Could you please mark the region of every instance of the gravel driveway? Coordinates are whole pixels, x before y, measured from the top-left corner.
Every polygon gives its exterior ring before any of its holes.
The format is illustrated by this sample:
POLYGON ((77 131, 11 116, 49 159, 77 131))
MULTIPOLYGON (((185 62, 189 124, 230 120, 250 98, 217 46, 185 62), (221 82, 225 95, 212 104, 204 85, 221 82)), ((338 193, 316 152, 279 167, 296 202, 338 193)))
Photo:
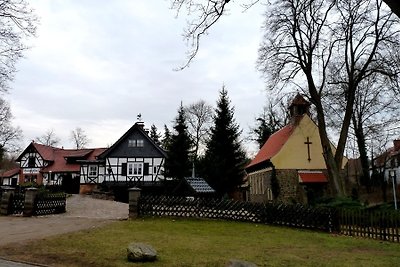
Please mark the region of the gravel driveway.
POLYGON ((32 217, 12 216, 0 216, 0 246, 18 242, 22 242, 70 232, 98 227, 117 220, 123 220, 128 218, 129 208, 128 204, 106 200, 94 199, 89 196, 81 195, 73 195, 67 199, 67 212, 63 214, 32 217))

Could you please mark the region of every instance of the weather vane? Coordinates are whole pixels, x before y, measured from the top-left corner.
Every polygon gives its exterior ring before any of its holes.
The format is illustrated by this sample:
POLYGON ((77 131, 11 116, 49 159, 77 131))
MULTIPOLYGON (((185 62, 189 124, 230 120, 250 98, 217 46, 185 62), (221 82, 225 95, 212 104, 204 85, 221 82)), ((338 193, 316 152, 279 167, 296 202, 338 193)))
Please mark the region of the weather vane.
POLYGON ((137 119, 140 123, 142 120, 142 115, 140 112, 137 116, 137 119))

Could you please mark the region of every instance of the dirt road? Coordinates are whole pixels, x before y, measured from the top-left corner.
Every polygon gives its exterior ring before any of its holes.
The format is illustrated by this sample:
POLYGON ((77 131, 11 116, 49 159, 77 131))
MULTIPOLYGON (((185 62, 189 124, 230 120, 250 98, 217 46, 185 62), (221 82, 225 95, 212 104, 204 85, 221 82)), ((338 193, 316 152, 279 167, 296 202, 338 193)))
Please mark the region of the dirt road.
POLYGON ((24 242, 35 239, 39 239, 50 236, 86 229, 98 227, 117 220, 128 219, 128 204, 105 200, 94 199, 89 196, 79 195, 73 195, 67 199, 67 212, 63 214, 43 216, 33 217, 11 216, 0 216, 0 246, 18 242, 24 242))

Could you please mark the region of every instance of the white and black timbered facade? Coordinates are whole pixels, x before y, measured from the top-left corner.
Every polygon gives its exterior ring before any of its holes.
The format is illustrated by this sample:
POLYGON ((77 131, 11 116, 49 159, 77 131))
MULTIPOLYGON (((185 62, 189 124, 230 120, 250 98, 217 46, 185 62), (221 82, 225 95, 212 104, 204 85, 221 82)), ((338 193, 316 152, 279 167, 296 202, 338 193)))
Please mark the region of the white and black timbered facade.
POLYGON ((163 173, 164 169, 165 154, 164 150, 157 145, 148 135, 144 130, 142 123, 136 123, 113 145, 98 155, 95 160, 86 160, 80 161, 81 165, 80 173, 81 181, 81 192, 88 192, 93 189, 93 185, 104 183, 108 184, 131 185, 139 186, 146 185, 150 185, 158 182, 164 179, 163 173))
POLYGON ((144 130, 142 123, 136 123, 112 146, 98 157, 99 160, 104 160, 105 172, 105 182, 125 182, 129 184, 134 184, 139 186, 142 184, 157 182, 164 179, 163 173, 164 171, 164 163, 166 155, 164 150, 157 145, 148 135, 144 130))
POLYGON ((43 174, 41 170, 49 165, 51 161, 48 157, 49 156, 47 152, 45 147, 39 144, 31 143, 17 159, 20 164, 20 170, 19 183, 34 182, 34 183, 43 184, 43 174))
MULTIPOLYGON (((131 186, 151 186, 159 182, 164 180, 164 163, 166 156, 166 152, 151 139, 143 128, 143 123, 135 123, 116 143, 109 148, 79 149, 69 149, 57 148, 40 144, 33 142, 27 147, 17 160, 20 164, 14 176, 18 177, 18 183, 33 182, 38 184, 53 185, 61 185, 71 192, 90 193, 98 184, 107 183, 131 186)), ((7 172, 0 176, 7 183, 15 183, 15 179, 12 181, 7 172)))

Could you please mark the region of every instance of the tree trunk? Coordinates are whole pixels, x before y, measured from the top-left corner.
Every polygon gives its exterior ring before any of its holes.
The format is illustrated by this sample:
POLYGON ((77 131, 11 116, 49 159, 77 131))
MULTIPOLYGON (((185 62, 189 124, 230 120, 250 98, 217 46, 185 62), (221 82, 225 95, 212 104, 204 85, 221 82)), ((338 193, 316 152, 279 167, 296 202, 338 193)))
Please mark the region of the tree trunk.
POLYGON ((321 145, 323 149, 324 158, 328 173, 330 183, 333 185, 336 195, 340 197, 345 195, 344 187, 342 181, 340 174, 340 166, 338 166, 331 148, 331 143, 327 135, 325 118, 320 96, 316 87, 313 81, 311 74, 307 75, 310 96, 317 110, 318 130, 319 130, 321 145))
POLYGON ((363 128, 360 121, 357 123, 355 117, 353 117, 353 121, 354 129, 358 147, 362 169, 362 184, 366 186, 367 192, 370 192, 371 186, 371 182, 369 170, 369 163, 366 148, 365 137, 364 133, 363 128))

